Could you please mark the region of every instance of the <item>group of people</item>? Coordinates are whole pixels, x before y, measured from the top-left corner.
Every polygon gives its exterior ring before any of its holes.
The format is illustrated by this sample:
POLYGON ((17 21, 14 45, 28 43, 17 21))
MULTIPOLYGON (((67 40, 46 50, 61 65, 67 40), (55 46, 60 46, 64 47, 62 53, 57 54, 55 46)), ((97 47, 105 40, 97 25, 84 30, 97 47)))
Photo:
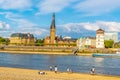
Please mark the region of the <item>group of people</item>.
POLYGON ((50 71, 54 71, 52 70, 56 71, 54 72, 57 73, 58 69, 56 65, 53 70, 53 67, 51 65, 50 67, 50 71))
MULTIPOLYGON (((52 67, 54 66, 49 66, 50 70, 50 71, 54 71, 56 74, 58 71, 58 67, 56 66, 52 67)), ((95 74, 95 67, 92 67, 90 70, 90 74, 93 75, 95 74)), ((46 74, 44 71, 39 71, 41 72, 39 72, 37 73, 43 75, 46 74)), ((72 72, 72 70, 68 67, 66 71, 68 72, 72 72)))
MULTIPOLYGON (((57 66, 54 67, 54 69, 51 65, 50 67, 50 71, 53 71, 54 70, 56 74, 58 70, 57 66)), ((90 70, 90 74, 94 75, 95 73, 95 67, 92 67, 90 70)), ((68 66, 67 71, 68 72, 72 72, 72 71, 68 66)))
MULTIPOLYGON (((55 72, 56 74, 58 70, 58 67, 56 66, 52 67, 52 66, 49 67, 51 72, 52 71, 54 70, 55 72)), ((69 68, 67 68, 67 72, 71 72, 73 71, 69 68)))

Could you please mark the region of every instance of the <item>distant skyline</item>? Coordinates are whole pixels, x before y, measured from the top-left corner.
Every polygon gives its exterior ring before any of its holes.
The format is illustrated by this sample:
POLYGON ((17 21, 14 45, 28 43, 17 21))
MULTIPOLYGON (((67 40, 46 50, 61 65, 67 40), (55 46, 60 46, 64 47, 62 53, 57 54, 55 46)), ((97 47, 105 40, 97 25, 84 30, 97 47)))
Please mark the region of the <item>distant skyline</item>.
POLYGON ((57 35, 68 36, 75 38, 77 38, 87 36, 95 36, 95 31, 100 28, 104 29, 106 31, 113 31, 120 32, 120 0, 0 0, 0 36, 5 37, 5 38, 8 37, 13 33, 30 33, 34 34, 35 37, 40 38, 45 38, 46 35, 49 35, 49 31, 52 19, 52 14, 55 13, 56 25, 56 27, 57 35))

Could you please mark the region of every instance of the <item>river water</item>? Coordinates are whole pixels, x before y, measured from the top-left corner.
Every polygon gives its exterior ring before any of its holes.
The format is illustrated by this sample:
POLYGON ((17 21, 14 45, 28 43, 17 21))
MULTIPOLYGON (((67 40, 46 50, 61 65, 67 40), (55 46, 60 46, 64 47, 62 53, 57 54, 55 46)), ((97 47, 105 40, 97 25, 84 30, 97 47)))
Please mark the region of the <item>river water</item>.
POLYGON ((72 69, 73 72, 88 73, 89 73, 90 70, 94 65, 95 69, 95 73, 98 74, 116 75, 120 75, 120 58, 97 58, 89 56, 83 56, 67 55, 50 55, 34 54, 19 54, 15 53, 17 54, 4 53, 0 53, 0 66, 3 67, 8 67, 19 68, 32 69, 49 70, 49 66, 57 66, 59 71, 66 71, 68 67, 72 69))

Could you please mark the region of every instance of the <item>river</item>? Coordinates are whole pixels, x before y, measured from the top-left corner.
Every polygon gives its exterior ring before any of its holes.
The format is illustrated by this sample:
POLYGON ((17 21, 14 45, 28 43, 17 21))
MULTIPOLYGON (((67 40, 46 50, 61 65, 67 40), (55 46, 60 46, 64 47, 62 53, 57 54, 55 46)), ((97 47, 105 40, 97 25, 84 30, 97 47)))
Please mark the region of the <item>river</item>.
POLYGON ((49 70, 49 66, 57 66, 59 71, 66 71, 68 67, 72 69, 73 72, 88 73, 89 73, 90 69, 93 67, 95 67, 95 73, 98 74, 114 75, 118 75, 119 77, 120 73, 120 58, 97 58, 89 56, 83 56, 67 55, 51 55, 35 54, 19 54, 15 53, 17 54, 5 53, 0 53, 0 66, 3 67, 10 67, 17 68, 34 69, 45 70, 49 70))

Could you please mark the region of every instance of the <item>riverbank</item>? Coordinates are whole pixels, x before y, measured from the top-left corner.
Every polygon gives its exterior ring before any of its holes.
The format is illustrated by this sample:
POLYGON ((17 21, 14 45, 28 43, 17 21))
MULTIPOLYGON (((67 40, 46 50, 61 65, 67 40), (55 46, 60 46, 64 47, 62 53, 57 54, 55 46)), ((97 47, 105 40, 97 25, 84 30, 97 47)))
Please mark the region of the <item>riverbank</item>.
POLYGON ((0 46, 3 48, 0 48, 0 50, 7 51, 22 51, 37 52, 58 52, 67 53, 71 53, 77 49, 77 51, 78 49, 77 53, 114 53, 119 49, 113 48, 108 49, 110 48, 106 49, 108 48, 101 49, 93 48, 88 48, 76 49, 78 48, 76 47, 65 47, 51 46, 2 46, 4 47, 0 46))
POLYGON ((7 51, 4 50, 0 50, 0 52, 7 53, 11 53, 15 54, 13 53, 22 54, 47 54, 52 55, 50 54, 55 55, 70 55, 72 53, 68 53, 58 52, 41 52, 29 51, 9 51, 5 50, 7 51))
MULTIPOLYGON (((20 54, 41 54, 54 55, 75 55, 71 52, 72 53, 68 52, 42 52, 28 51, 10 51, 4 50, 0 50, 1 53, 10 53, 17 54, 15 53, 20 54)), ((91 56, 93 54, 91 53, 77 53, 77 56, 91 56)))
POLYGON ((38 74, 38 72, 40 72, 40 70, 35 70, 25 69, 11 68, 0 67, 0 79, 3 80, 119 80, 120 78, 119 76, 112 76, 98 75, 83 74, 81 73, 72 73, 62 72, 54 73, 54 71, 41 71, 41 72, 45 72, 45 74, 43 75, 38 74))
MULTIPOLYGON (((50 54, 55 55, 74 55, 74 51, 78 48, 76 47, 56 47, 48 46, 50 47, 46 46, 4 46, 4 47, 0 49, 0 52, 11 53, 27 54, 48 54, 52 55, 50 54)), ((114 53, 118 50, 116 49, 105 49, 107 48, 103 49, 98 49, 90 48, 86 48, 84 49, 78 49, 77 51, 77 55, 84 56, 90 56, 94 53, 114 53)))

